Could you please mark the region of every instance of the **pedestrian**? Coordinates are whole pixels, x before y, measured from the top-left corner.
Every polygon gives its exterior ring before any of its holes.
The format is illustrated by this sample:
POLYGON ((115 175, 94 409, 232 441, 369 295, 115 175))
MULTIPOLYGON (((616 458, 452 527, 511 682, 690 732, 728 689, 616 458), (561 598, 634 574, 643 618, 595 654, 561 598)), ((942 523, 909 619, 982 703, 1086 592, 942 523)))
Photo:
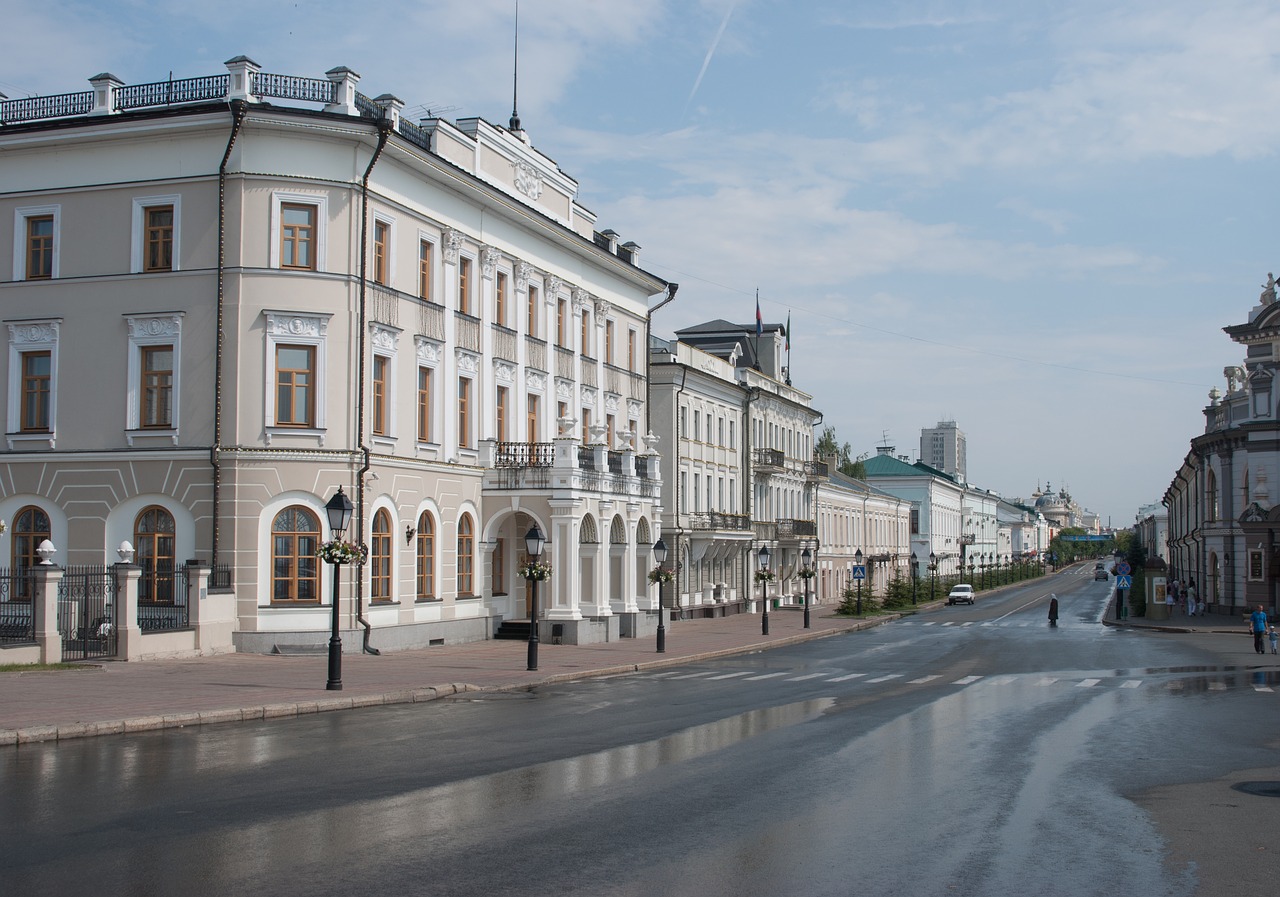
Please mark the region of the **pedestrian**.
POLYGON ((1167 616, 1171 618, 1173 616, 1176 600, 1175 583, 1171 583, 1166 592, 1165 597, 1165 601, 1167 612, 1167 616))
POLYGON ((1055 595, 1051 595, 1051 600, 1049 604, 1048 618, 1050 627, 1056 627, 1059 614, 1059 609, 1058 600, 1055 595))
POLYGON ((1253 635, 1255 653, 1264 654, 1263 638, 1267 631, 1269 625, 1267 616, 1263 609, 1262 605, 1257 605, 1255 611, 1249 616, 1250 628, 1253 635))
POLYGON ((1271 654, 1275 656, 1278 652, 1278 641, 1280 641, 1280 631, 1279 633, 1273 624, 1268 631, 1268 637, 1270 644, 1271 654))
POLYGON ((1196 590, 1193 582, 1188 582, 1185 590, 1186 594, 1186 599, 1189 615, 1194 616, 1201 614, 1201 610, 1197 600, 1196 590))

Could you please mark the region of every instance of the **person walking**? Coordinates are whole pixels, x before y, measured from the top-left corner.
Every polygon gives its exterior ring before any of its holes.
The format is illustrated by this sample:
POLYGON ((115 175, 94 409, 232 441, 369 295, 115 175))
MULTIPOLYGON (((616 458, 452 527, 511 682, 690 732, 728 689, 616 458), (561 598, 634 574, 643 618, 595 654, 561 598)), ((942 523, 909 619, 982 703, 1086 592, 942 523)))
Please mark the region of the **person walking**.
POLYGON ((1185 589, 1187 607, 1190 616, 1194 616, 1203 613, 1197 602, 1197 597, 1194 582, 1189 581, 1185 589))
POLYGON ((1270 653, 1275 656, 1278 652, 1278 641, 1280 641, 1280 632, 1278 632, 1274 625, 1269 628, 1267 635, 1270 643, 1270 653))
POLYGON ((1254 653, 1265 654, 1263 639, 1269 627, 1267 616, 1263 609, 1262 605, 1257 605, 1255 610, 1250 616, 1249 621, 1254 640, 1254 653))
POLYGON ((1050 627, 1056 627, 1059 614, 1059 607, 1058 600, 1055 595, 1051 595, 1051 600, 1049 604, 1048 618, 1050 627))

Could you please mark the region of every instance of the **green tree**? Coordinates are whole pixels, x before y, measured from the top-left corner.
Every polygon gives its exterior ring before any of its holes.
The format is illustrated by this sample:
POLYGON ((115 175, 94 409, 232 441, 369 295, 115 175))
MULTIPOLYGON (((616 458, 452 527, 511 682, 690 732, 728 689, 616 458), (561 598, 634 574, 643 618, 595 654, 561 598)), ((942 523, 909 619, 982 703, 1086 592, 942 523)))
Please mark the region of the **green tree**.
POLYGON ((858 479, 865 479, 866 475, 865 465, 861 461, 853 458, 849 442, 839 443, 833 426, 827 426, 823 430, 815 444, 815 450, 820 459, 835 456, 837 469, 843 475, 858 479))

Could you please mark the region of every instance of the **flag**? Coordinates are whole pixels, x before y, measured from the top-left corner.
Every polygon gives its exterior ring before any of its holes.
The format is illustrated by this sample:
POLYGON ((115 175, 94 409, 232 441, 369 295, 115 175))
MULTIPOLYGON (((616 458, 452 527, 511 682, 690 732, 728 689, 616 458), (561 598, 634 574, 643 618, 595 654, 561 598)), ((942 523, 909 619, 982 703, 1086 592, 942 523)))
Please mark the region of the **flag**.
POLYGON ((756 333, 757 337, 761 336, 763 332, 763 323, 759 303, 758 296, 757 294, 756 303, 756 333))
POLYGON ((791 330, 790 311, 788 314, 787 322, 783 331, 783 335, 785 338, 785 348, 788 352, 791 348, 790 343, 790 336, 791 330))

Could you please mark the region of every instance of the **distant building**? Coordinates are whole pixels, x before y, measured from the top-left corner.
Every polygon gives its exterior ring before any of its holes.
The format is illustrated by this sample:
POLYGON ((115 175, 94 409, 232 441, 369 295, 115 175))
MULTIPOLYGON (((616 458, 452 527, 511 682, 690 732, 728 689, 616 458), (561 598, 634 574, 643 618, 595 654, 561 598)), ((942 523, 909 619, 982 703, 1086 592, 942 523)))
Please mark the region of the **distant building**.
POLYGON ((1148 559, 1158 559, 1167 565, 1169 558, 1168 538, 1169 516, 1166 508, 1159 504, 1152 504, 1140 508, 1136 517, 1135 528, 1136 536, 1148 559))
POLYGON ((965 434, 958 427, 955 421, 941 421, 934 427, 921 430, 919 460, 931 467, 947 474, 962 483, 967 481, 967 454, 965 434))

